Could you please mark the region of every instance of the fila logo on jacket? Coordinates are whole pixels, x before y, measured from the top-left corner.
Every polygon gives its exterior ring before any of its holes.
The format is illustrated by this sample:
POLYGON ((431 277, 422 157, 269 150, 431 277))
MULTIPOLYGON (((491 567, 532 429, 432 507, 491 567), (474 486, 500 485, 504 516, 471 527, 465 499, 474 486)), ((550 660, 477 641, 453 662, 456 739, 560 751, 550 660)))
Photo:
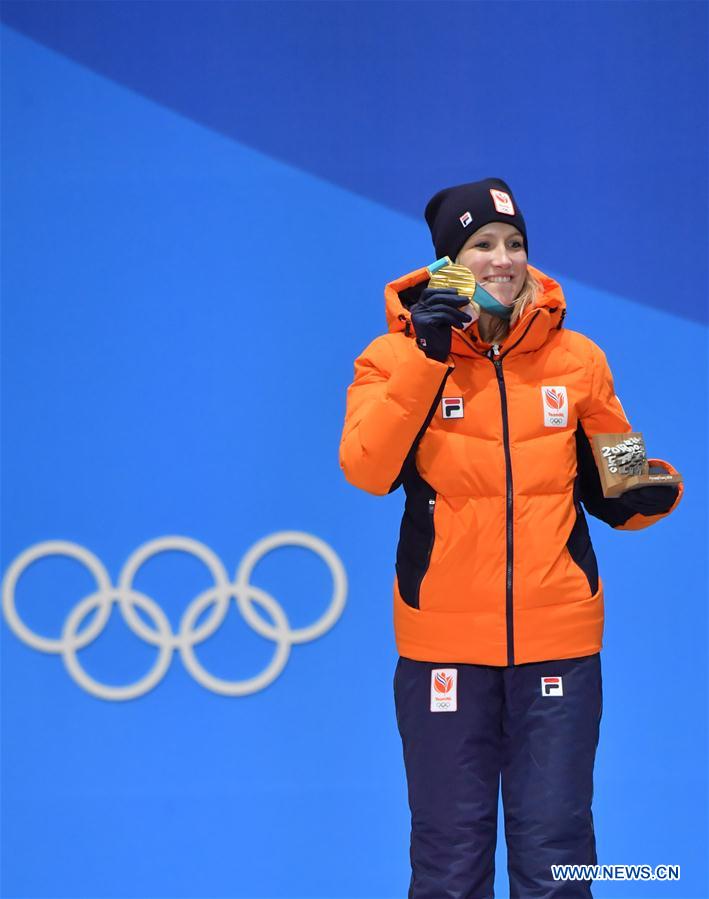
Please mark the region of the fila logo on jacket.
MULTIPOLYGON (((541 389, 543 422, 545 427, 568 427, 568 400, 566 387, 562 385, 550 386, 543 385, 541 389)), ((462 395, 455 397, 442 397, 441 402, 441 416, 447 420, 464 418, 464 404, 462 395)))

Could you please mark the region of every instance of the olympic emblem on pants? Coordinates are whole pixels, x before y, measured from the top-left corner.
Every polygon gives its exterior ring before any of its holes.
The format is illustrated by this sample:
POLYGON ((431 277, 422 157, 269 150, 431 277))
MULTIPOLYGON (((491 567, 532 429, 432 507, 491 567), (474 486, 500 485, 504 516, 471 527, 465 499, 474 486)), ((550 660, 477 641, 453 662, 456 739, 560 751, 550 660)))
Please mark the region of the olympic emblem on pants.
POLYGON ((46 541, 28 548, 13 561, 3 578, 2 601, 5 618, 13 632, 26 644, 45 653, 61 654, 66 668, 77 684, 96 697, 116 701, 133 699, 145 694, 159 683, 170 665, 173 651, 179 651, 184 665, 198 683, 210 690, 226 696, 243 696, 262 690, 276 679, 286 665, 292 645, 315 640, 332 627, 341 615, 345 604, 347 580, 343 564, 332 548, 321 539, 301 531, 281 531, 261 539, 250 548, 239 565, 234 581, 230 582, 222 562, 208 547, 196 540, 181 536, 162 536, 141 546, 129 557, 120 573, 118 586, 113 586, 104 565, 95 555, 81 545, 67 541, 46 541), (35 633, 20 619, 15 605, 15 587, 24 570, 41 558, 58 555, 73 558, 85 565, 93 575, 98 589, 79 601, 68 616, 58 640, 35 633), (329 567, 333 583, 333 592, 327 609, 317 621, 305 627, 292 629, 282 607, 271 595, 249 582, 254 566, 269 552, 284 546, 300 546, 315 552, 329 567), (104 629, 114 603, 118 604, 125 623, 140 638, 158 649, 158 656, 151 670, 142 679, 124 686, 106 685, 89 676, 78 660, 77 651, 91 643, 104 629), (132 587, 137 570, 150 557, 166 551, 179 551, 196 556, 211 572, 215 584, 197 596, 183 612, 178 633, 174 634, 165 613, 155 601, 132 587), (194 647, 215 633, 225 619, 232 596, 244 620, 259 634, 276 644, 270 664, 254 677, 231 681, 216 677, 206 670, 197 659, 194 647), (96 608, 96 613, 90 624, 80 633, 80 624, 96 608), (214 607, 199 628, 194 625, 208 606, 214 607), (254 602, 269 615, 272 623, 267 622, 254 608, 254 602), (136 606, 152 620, 152 628, 136 613, 136 606))

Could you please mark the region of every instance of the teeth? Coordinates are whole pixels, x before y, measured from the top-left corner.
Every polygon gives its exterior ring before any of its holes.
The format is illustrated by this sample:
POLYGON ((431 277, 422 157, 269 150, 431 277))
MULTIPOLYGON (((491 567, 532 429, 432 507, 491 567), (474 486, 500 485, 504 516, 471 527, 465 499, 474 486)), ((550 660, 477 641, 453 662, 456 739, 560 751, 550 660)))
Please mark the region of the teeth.
POLYGON ((505 283, 511 281, 511 276, 506 276, 504 277, 499 277, 489 278, 485 280, 493 283, 505 283))

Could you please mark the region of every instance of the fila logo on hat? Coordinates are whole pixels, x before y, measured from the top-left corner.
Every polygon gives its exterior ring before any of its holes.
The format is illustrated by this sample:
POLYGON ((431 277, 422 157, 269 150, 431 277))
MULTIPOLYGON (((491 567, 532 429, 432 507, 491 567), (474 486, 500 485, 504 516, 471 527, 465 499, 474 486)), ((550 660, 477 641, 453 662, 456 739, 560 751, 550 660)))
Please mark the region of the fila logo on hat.
POLYGON ((450 712, 457 711, 457 668, 446 668, 442 669, 431 669, 431 689, 430 708, 431 712, 450 712))
POLYGON ((469 211, 467 211, 459 217, 461 223, 463 227, 467 227, 472 221, 472 217, 469 211))
POLYGON ((541 391, 542 395, 545 427, 566 427, 568 423, 568 400, 566 386, 542 386, 541 391))
POLYGON ((563 696, 563 688, 562 677, 552 676, 541 678, 541 687, 542 695, 546 697, 553 696, 563 696))
POLYGON ((490 188, 490 193, 497 212, 511 215, 515 215, 514 207, 511 198, 507 192, 497 189, 490 188))
POLYGON ((442 416, 445 419, 460 418, 464 418, 463 397, 444 397, 441 402, 442 416))

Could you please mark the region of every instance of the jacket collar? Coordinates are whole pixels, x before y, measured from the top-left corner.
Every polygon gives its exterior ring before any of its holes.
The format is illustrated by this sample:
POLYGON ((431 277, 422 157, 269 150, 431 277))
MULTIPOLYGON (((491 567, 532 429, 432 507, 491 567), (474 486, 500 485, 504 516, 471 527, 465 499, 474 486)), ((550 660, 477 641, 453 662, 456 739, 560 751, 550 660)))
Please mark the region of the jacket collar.
MULTIPOLYGON (((554 331, 561 328, 566 311, 566 304, 562 289, 558 282, 535 267, 528 265, 529 269, 541 283, 542 288, 537 297, 535 306, 527 308, 500 346, 500 356, 514 355, 539 349, 554 331)), ((413 336, 409 307, 427 285, 430 275, 427 267, 422 267, 390 282, 385 287, 385 311, 389 332, 402 331, 413 336)), ((473 356, 486 354, 491 345, 482 340, 475 323, 465 332, 453 331, 451 349, 453 355, 473 356)))

